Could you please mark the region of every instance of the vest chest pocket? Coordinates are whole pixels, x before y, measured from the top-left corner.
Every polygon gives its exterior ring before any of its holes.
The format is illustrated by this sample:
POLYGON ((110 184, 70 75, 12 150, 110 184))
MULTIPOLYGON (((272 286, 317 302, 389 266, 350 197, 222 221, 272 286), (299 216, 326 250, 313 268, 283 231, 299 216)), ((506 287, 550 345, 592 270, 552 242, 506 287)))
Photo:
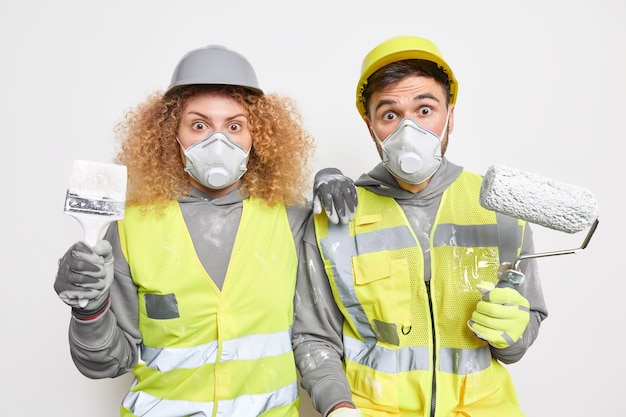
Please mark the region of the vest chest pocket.
POLYGON ((171 319, 180 317, 178 309, 178 305, 175 294, 145 294, 144 297, 146 309, 146 313, 149 318, 156 319, 171 319))
POLYGON ((407 258, 393 257, 391 251, 380 251, 360 255, 353 258, 353 267, 355 282, 355 292, 358 299, 368 317, 371 324, 375 323, 374 330, 385 327, 387 336, 377 333, 381 340, 397 346, 397 336, 390 335, 389 328, 401 329, 403 323, 410 321, 410 302, 411 296, 409 266, 407 258))

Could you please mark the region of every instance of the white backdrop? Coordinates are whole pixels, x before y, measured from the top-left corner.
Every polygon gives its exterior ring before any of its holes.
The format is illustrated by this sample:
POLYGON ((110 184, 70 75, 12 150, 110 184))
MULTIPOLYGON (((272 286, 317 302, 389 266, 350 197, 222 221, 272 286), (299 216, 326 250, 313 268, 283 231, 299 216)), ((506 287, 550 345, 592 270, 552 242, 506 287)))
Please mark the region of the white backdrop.
MULTIPOLYGON (((5 283, 0 304, 1 341, 4 386, 0 393, 0 415, 114 417, 131 379, 89 380, 78 373, 71 362, 67 341, 69 308, 58 299, 52 288, 58 258, 82 234, 79 224, 62 211, 72 163, 75 159, 110 161, 115 151, 112 130, 127 109, 142 101, 149 92, 167 87, 175 63, 186 51, 212 43, 223 44, 244 54, 255 67, 263 89, 295 96, 318 145, 315 167, 336 166, 355 178, 378 162, 376 151, 354 106, 354 93, 362 58, 374 45, 394 35, 411 34, 425 36, 436 42, 460 81, 455 130, 451 137, 448 158, 479 173, 494 163, 501 163, 591 189, 599 202, 601 223, 587 250, 576 254, 539 260, 550 314, 537 341, 520 363, 509 366, 528 417, 622 415, 625 366, 623 345, 625 276, 615 265, 621 256, 614 245, 626 229, 618 217, 623 198, 619 193, 624 181, 622 152, 626 59, 625 3, 615 0, 529 0, 522 2, 496 0, 410 1, 319 0, 302 4, 289 0, 205 2, 148 0, 98 2, 82 0, 3 1, 0 7, 0 125, 5 144, 1 156, 4 230, 1 236, 5 283)), ((579 247, 585 232, 569 235, 536 226, 537 248, 541 251, 579 247)), ((303 416, 316 416, 306 395, 303 400, 303 416)))

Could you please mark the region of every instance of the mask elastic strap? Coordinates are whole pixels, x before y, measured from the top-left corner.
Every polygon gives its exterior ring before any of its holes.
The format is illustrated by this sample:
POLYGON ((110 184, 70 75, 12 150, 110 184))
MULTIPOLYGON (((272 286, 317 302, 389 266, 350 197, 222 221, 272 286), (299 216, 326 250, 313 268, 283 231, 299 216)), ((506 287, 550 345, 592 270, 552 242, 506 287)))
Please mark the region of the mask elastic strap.
POLYGON ((444 137, 447 132, 448 125, 449 119, 450 110, 448 107, 445 123, 444 128, 440 136, 440 142, 443 141, 444 137))

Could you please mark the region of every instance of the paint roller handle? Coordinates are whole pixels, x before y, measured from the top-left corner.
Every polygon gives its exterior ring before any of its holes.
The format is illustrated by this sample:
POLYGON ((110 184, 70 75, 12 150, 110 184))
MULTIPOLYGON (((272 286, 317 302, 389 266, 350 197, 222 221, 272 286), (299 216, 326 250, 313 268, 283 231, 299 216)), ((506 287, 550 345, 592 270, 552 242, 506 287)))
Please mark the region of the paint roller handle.
POLYGON ((572 249, 560 250, 553 251, 540 253, 530 254, 519 256, 514 263, 514 267, 517 269, 521 261, 527 259, 546 257, 562 255, 573 254, 585 249, 588 245, 599 223, 599 218, 597 218, 592 224, 585 237, 581 245, 577 248, 572 249))
POLYGON ((500 267, 498 271, 498 276, 500 280, 496 286, 499 287, 507 287, 514 288, 522 284, 525 278, 524 274, 519 271, 519 265, 522 260, 536 258, 573 254, 585 249, 588 245, 599 223, 599 218, 596 218, 587 233, 582 243, 578 248, 563 250, 559 250, 547 252, 523 255, 517 258, 514 263, 504 262, 500 267))
POLYGON ((496 286, 496 288, 511 288, 515 289, 515 288, 523 283, 525 276, 522 272, 512 269, 506 269, 502 274, 499 281, 496 286))

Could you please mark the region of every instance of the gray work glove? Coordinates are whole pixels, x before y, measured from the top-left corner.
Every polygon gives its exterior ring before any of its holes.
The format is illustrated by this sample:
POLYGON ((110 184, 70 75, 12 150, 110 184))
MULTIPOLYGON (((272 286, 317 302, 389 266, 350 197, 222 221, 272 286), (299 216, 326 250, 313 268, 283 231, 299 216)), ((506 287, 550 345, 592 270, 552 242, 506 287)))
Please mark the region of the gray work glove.
POLYGON ((360 409, 356 409, 341 407, 343 408, 340 408, 336 409, 327 415, 327 417, 363 417, 362 411, 358 410, 360 409))
POLYGON ((358 203, 356 188, 353 181, 348 177, 344 176, 340 170, 335 168, 326 168, 319 171, 315 177, 313 191, 314 197, 313 202, 314 214, 320 214, 324 208, 330 222, 336 224, 348 224, 354 217, 355 210, 358 203))
POLYGON ((114 274, 112 248, 109 242, 105 240, 99 240, 93 248, 84 242, 74 243, 67 251, 59 261, 59 266, 54 285, 54 289, 62 301, 71 306, 78 315, 88 315, 103 309, 107 304, 109 297, 109 289, 112 283, 114 274))

